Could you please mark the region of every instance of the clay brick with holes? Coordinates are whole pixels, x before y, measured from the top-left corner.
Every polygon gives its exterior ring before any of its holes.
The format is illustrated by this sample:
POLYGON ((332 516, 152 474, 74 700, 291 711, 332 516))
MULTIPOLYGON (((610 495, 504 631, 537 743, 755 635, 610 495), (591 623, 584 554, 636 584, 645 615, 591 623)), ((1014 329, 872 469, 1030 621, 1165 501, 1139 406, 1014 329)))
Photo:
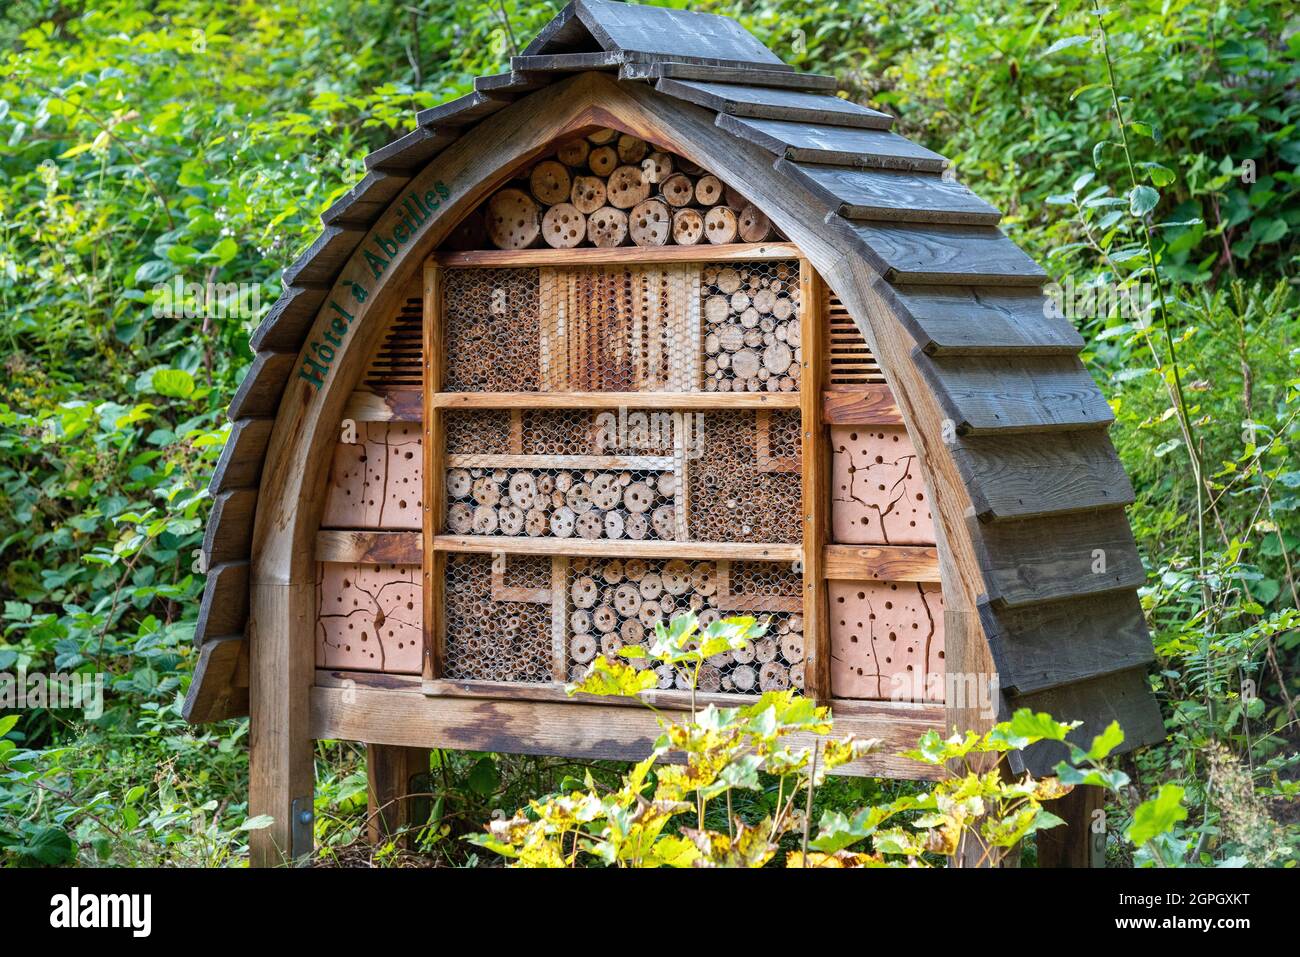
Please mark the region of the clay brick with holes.
POLYGON ((333 669, 418 674, 422 663, 423 614, 419 567, 406 565, 353 565, 337 563, 317 563, 316 667, 333 669))
POLYGON ((422 509, 422 456, 420 426, 413 423, 359 423, 355 424, 355 442, 339 442, 336 446, 330 472, 329 486, 321 526, 325 528, 420 529, 422 509))
POLYGON ((944 697, 944 640, 943 603, 938 584, 870 581, 855 582, 829 581, 828 588, 832 695, 839 698, 941 702, 944 697))
POLYGON ((911 545, 935 543, 934 525, 916 452, 902 427, 872 426, 837 426, 830 429, 832 456, 832 540, 837 543, 911 545))

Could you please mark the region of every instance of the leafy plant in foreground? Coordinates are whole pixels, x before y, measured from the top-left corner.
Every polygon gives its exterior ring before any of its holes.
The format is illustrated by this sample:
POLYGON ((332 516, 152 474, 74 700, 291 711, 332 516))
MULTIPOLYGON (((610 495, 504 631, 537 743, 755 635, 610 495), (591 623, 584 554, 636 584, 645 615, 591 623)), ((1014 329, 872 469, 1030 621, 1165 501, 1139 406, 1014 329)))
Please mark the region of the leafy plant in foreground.
MULTIPOLYGON (((994 866, 1016 851, 1025 837, 1063 822, 1042 806, 1083 783, 1118 790, 1129 783, 1124 773, 1105 769, 1100 763, 1124 738, 1114 723, 1086 751, 1070 745, 1073 765, 1061 762, 1057 777, 1012 779, 1001 765, 1005 754, 1043 740, 1060 741, 1077 725, 1025 710, 983 734, 972 732, 947 738, 930 731, 904 756, 943 769, 944 778, 930 790, 848 814, 834 809, 823 814, 816 837, 809 837, 814 793, 829 772, 879 748, 877 740, 832 739, 831 712, 792 691, 769 692, 742 708, 696 707, 695 680, 706 658, 743 647, 767 630, 750 617, 711 622, 701 633, 695 615, 685 614, 657 627, 650 649, 624 648, 619 654, 631 660, 649 657, 686 677, 692 690, 689 717, 677 720, 660 715, 661 734, 649 755, 624 775, 617 787, 601 790, 588 773, 583 785, 540 799, 468 839, 525 867, 568 867, 589 863, 628 867, 764 867, 784 850, 788 867, 927 866, 936 857, 994 866), (776 779, 775 811, 750 821, 734 811, 733 792, 763 788, 763 775, 776 779), (725 805, 725 829, 710 829, 705 822, 710 803, 725 805)), ((636 696, 657 686, 655 671, 600 656, 569 694, 636 696)))

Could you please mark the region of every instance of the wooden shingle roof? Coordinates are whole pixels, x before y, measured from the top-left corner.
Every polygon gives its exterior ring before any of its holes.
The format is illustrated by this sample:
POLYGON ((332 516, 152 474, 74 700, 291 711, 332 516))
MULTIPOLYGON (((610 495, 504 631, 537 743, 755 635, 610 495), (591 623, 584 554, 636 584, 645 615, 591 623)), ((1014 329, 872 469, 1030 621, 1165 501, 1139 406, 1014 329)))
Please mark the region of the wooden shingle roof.
MULTIPOLYGON (((1145 575, 1124 511, 1134 494, 1107 434, 1111 409, 1078 358, 1084 341, 1041 293, 1047 274, 997 228, 998 212, 944 173, 944 158, 890 131, 892 117, 833 95, 830 78, 796 73, 736 23, 724 17, 600 0, 575 0, 502 73, 481 79, 473 93, 418 114, 416 128, 366 158, 367 177, 323 214, 323 233, 284 273, 285 290, 251 340, 258 355, 229 409, 234 427, 211 483, 214 505, 204 545, 210 569, 195 639, 202 653, 185 711, 196 722, 247 713, 247 695, 234 678, 248 607, 248 563, 262 462, 281 397, 326 292, 371 226, 416 173, 479 122, 536 90, 575 73, 596 70, 704 111, 720 137, 766 152, 779 175, 821 204, 816 214, 865 268, 874 298, 891 310, 913 340, 908 356, 953 427, 946 441, 972 505, 968 523, 983 584, 978 616, 1001 680, 1003 714, 1023 706, 1085 721, 1081 740, 1118 718, 1126 731, 1125 750, 1163 738, 1163 725, 1145 676, 1152 647, 1135 592, 1145 575)), ((1038 746, 1025 756, 1028 767, 1043 772, 1065 753, 1059 746, 1038 746)))

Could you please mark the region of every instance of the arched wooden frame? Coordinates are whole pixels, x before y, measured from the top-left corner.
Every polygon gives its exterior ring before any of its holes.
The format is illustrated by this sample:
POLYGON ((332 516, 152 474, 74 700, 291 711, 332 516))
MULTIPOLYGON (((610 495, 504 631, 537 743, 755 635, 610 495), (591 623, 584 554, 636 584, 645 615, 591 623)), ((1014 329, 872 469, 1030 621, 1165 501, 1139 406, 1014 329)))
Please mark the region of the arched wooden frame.
MULTIPOLYGON (((270 863, 309 849, 314 737, 338 737, 378 744, 436 745, 431 729, 453 737, 457 746, 490 750, 530 735, 537 750, 565 751, 564 710, 584 705, 426 698, 422 695, 348 688, 314 688, 315 537, 324 505, 328 463, 347 401, 384 333, 384 322, 430 255, 459 221, 522 164, 541 155, 559 138, 595 127, 612 127, 672 149, 730 182, 743 184, 765 213, 801 251, 852 315, 885 374, 921 463, 936 530, 944 601, 947 673, 969 680, 993 675, 995 670, 977 617, 976 601, 983 588, 967 518, 972 506, 948 445, 944 413, 912 360, 913 344, 883 278, 867 265, 860 242, 848 229, 827 223, 825 202, 773 168, 772 154, 721 133, 709 111, 597 73, 585 73, 543 89, 484 119, 429 163, 390 204, 390 211, 443 183, 449 196, 390 261, 377 280, 363 255, 377 232, 388 229, 391 213, 384 214, 343 268, 306 341, 319 341, 334 319, 330 298, 345 306, 353 318, 322 389, 292 377, 279 408, 261 477, 250 580, 250 814, 271 816, 276 823, 252 834, 254 863, 270 863), (353 281, 370 291, 363 303, 349 293, 353 281)), ((906 706, 883 705, 838 722, 841 729, 894 742, 913 738, 925 725, 907 720, 906 706)), ((946 726, 985 728, 993 717, 979 709, 981 694, 945 704, 946 726)), ((622 709, 627 734, 654 735, 654 725, 637 709, 622 709)), ((884 755, 871 766, 878 773, 916 774, 897 759, 884 755)))

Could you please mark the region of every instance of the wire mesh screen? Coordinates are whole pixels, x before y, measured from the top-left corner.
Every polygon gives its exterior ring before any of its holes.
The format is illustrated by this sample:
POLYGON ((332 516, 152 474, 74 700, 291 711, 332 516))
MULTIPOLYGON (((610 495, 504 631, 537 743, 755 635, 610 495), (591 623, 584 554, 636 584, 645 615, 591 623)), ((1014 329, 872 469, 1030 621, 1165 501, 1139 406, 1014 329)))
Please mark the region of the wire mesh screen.
POLYGON ((793 410, 759 412, 739 411, 706 412, 706 435, 697 458, 690 462, 688 470, 688 527, 694 540, 711 541, 798 543, 802 537, 802 483, 799 452, 800 414, 793 410))
MULTIPOLYGON (((771 562, 654 561, 637 559, 573 559, 569 565, 566 599, 567 672, 571 679, 579 679, 599 653, 613 660, 628 645, 647 647, 656 626, 687 610, 695 613, 703 626, 731 615, 751 614, 769 622, 769 633, 746 648, 713 656, 700 668, 699 691, 747 693, 803 686, 803 660, 802 577, 793 567, 771 562)), ((662 665, 656 667, 660 688, 689 690, 688 677, 662 665)), ((629 659, 635 668, 651 667, 648 659, 629 659)))
POLYGON ((556 411, 454 410, 444 414, 447 441, 444 532, 455 535, 555 537, 564 538, 796 544, 801 541, 801 420, 797 410, 741 410, 683 413, 643 410, 568 410, 556 411), (478 455, 464 450, 475 447, 487 450, 478 455))
POLYGON ((704 320, 704 387, 706 391, 790 392, 799 390, 802 356, 801 343, 799 266, 797 261, 761 261, 757 262, 709 264, 703 267, 701 275, 704 320))
POLYGON ((505 269, 447 269, 443 278, 443 341, 445 345, 443 389, 452 392, 538 391, 539 280, 537 268, 509 268, 505 269))
POLYGON ((796 260, 733 263, 523 268, 446 268, 444 286, 445 390, 475 392, 543 391, 690 392, 702 391, 793 392, 799 389, 802 365, 799 267, 796 260))
POLYGON ((455 555, 447 557, 444 599, 443 676, 454 679, 536 683, 551 681, 551 559, 516 556, 506 559, 490 555, 455 555))
POLYGON ((697 353, 694 344, 698 320, 698 271, 692 266, 596 267, 542 269, 540 283, 541 323, 539 351, 542 391, 692 391, 698 389, 697 353))
POLYGON ((493 467, 493 456, 454 456, 445 480, 448 502, 446 525, 451 535, 518 536, 595 539, 674 540, 681 539, 675 500, 676 478, 668 461, 659 469, 623 469, 509 468, 493 467))

